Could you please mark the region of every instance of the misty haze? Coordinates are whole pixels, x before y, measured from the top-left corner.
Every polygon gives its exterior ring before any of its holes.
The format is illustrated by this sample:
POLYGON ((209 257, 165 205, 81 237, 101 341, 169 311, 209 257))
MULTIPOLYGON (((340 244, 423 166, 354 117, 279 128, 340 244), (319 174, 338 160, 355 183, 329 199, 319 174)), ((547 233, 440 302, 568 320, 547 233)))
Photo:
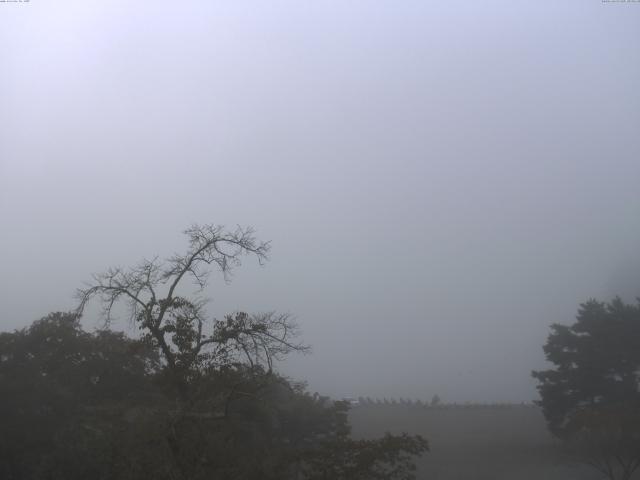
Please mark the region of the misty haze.
POLYGON ((140 479, 415 479, 623 479, 640 479, 640 36, 640 2, 603 0, 418 2, 364 1, 277 2, 35 0, 0 3, 0 265, 0 478, 9 480, 140 479))

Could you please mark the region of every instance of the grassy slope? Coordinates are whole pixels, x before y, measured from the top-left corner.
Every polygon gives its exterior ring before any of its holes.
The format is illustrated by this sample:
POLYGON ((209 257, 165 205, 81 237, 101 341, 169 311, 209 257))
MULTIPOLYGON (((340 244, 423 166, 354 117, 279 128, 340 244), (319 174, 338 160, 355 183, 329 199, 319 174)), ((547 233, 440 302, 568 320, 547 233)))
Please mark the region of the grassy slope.
POLYGON ((541 412, 536 408, 528 406, 514 406, 498 408, 479 407, 465 408, 419 408, 398 405, 394 406, 362 406, 353 408, 350 415, 354 435, 367 438, 381 435, 385 432, 421 434, 430 442, 431 452, 418 461, 418 479, 443 480, 583 480, 599 479, 603 477, 589 468, 569 462, 562 454, 558 445, 547 432, 541 412))

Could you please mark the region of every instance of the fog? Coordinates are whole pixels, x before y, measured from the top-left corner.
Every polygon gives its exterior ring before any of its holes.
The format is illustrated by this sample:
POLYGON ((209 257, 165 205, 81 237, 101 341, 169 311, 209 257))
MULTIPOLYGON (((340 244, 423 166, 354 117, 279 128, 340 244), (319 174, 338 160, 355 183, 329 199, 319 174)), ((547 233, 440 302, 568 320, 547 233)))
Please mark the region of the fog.
MULTIPOLYGON (((73 309, 73 292, 95 272, 158 255, 164 257, 187 248, 181 232, 194 222, 254 226, 260 239, 272 241, 271 260, 262 268, 249 258, 228 283, 216 277, 208 291, 212 317, 237 310, 289 312, 296 316, 313 354, 291 357, 279 368, 291 377, 308 380, 310 390, 330 395, 427 398, 437 393, 445 402, 529 401, 537 397, 530 371, 545 366, 542 348, 551 322, 572 323, 579 302, 620 294, 630 301, 640 293, 640 134, 640 4, 592 1, 378 2, 296 2, 36 1, 0 4, 0 265, 1 330, 21 328, 52 311, 73 309)), ((86 326, 101 325, 95 310, 84 317, 86 326)), ((124 318, 114 327, 128 330, 124 318)))

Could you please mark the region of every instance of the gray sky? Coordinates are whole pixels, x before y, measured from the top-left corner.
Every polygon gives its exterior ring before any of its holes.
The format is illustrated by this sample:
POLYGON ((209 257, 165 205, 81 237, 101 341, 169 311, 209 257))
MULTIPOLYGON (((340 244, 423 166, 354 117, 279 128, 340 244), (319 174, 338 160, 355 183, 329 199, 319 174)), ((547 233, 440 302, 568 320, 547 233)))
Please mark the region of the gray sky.
POLYGON ((282 369, 324 394, 427 398, 437 393, 446 401, 528 401, 536 396, 530 370, 544 366, 542 348, 551 322, 572 322, 578 302, 615 293, 640 294, 640 187, 640 3, 603 3, 599 0, 551 1, 273 1, 32 1, 28 3, 0 3, 0 290, 2 330, 22 327, 51 311, 73 308, 73 291, 94 272, 157 254, 164 256, 186 247, 180 232, 192 222, 253 225, 261 238, 273 240, 272 261, 263 269, 247 261, 228 286, 216 279, 210 290, 212 316, 234 310, 291 312, 298 318, 313 355, 292 358, 282 369))

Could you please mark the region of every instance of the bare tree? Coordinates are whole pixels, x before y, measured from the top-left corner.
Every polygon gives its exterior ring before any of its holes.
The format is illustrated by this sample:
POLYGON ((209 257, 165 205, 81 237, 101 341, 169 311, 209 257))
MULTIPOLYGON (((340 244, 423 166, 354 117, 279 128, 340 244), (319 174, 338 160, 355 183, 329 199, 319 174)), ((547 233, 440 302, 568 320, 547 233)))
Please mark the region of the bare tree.
POLYGON ((235 231, 226 231, 223 226, 209 225, 194 225, 185 231, 189 245, 185 254, 176 254, 164 260, 155 257, 130 268, 110 268, 103 273, 95 274, 85 288, 77 290, 78 313, 82 313, 88 302, 96 296, 101 303, 107 327, 111 321, 114 308, 119 302, 125 302, 131 322, 139 327, 144 338, 160 349, 169 369, 182 374, 199 369, 231 364, 243 361, 253 367, 259 366, 268 371, 272 369, 273 361, 292 351, 306 351, 308 347, 294 341, 298 331, 295 323, 289 315, 271 313, 251 315, 241 312, 207 324, 205 308, 207 300, 200 295, 207 286, 212 269, 217 268, 228 282, 233 269, 241 264, 241 256, 254 255, 261 265, 267 260, 270 247, 269 242, 257 241, 252 228, 237 227, 235 231), (179 293, 188 279, 196 285, 197 293, 187 296, 179 293))

